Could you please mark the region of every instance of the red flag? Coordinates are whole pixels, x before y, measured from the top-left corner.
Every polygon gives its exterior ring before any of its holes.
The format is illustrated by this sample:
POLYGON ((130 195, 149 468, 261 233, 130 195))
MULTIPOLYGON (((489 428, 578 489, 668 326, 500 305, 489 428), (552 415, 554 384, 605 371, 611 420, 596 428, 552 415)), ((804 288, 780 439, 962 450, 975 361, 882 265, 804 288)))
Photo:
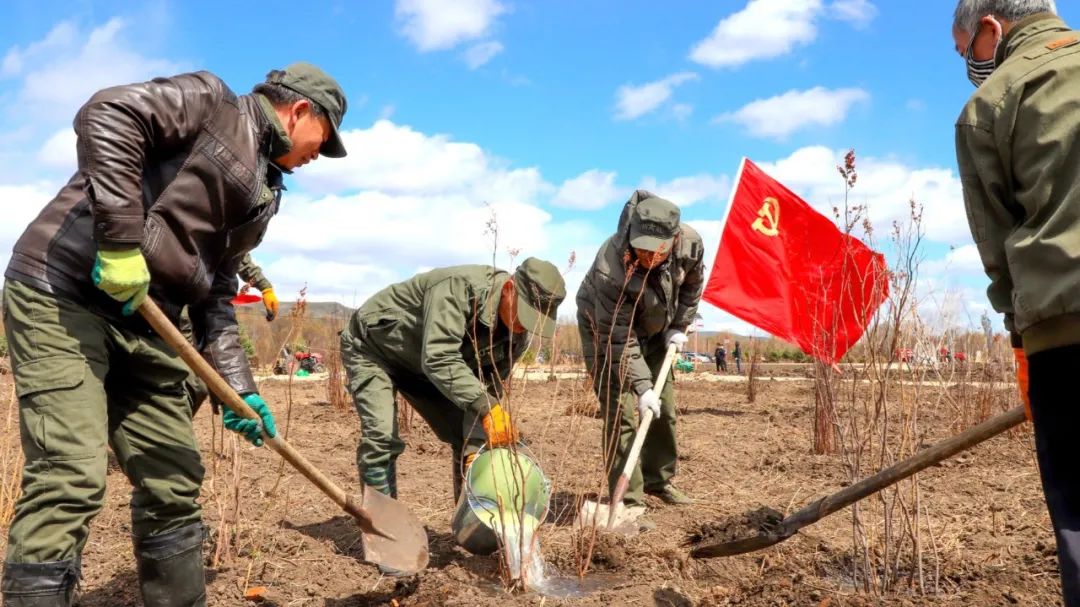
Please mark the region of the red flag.
POLYGON ((857 239, 841 232, 831 220, 812 209, 806 202, 744 158, 733 191, 712 270, 704 291, 703 299, 774 336, 796 344, 809 354, 828 364, 836 363, 861 336, 869 320, 888 294, 887 268, 883 256, 871 250, 857 239))
POLYGON ((253 293, 241 292, 232 298, 231 303, 234 305, 244 305, 257 302, 262 301, 262 296, 257 293, 253 293))

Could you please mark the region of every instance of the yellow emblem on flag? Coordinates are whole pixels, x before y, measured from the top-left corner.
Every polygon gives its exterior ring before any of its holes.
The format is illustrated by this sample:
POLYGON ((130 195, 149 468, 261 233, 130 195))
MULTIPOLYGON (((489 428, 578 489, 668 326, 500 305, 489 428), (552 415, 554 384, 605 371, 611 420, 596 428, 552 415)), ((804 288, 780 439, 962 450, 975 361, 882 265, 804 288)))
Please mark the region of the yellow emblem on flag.
POLYGON ((773 197, 766 197, 761 208, 757 213, 758 217, 752 224, 752 229, 767 236, 774 237, 779 234, 780 209, 778 200, 773 197))

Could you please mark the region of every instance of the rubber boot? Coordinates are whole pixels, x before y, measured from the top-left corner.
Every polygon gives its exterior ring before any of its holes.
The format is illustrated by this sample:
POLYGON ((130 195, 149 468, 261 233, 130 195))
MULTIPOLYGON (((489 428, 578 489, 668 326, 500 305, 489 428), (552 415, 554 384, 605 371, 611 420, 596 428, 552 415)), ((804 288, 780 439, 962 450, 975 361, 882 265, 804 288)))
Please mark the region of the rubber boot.
POLYGON ((361 474, 361 481, 364 485, 369 486, 382 493, 396 499, 398 495, 396 481, 396 458, 383 466, 369 466, 364 469, 361 474))
POLYGON ((460 498, 464 480, 464 472, 465 464, 460 451, 454 450, 452 453, 452 472, 453 494, 454 503, 456 504, 460 498))
POLYGON ((146 607, 205 607, 206 601, 204 565, 202 550, 205 529, 200 522, 164 534, 136 540, 135 552, 141 593, 146 607))
POLYGON ((73 604, 81 569, 79 559, 74 560, 40 563, 15 563, 9 562, 5 564, 3 579, 0 589, 3 595, 3 605, 10 607, 69 607, 73 604))

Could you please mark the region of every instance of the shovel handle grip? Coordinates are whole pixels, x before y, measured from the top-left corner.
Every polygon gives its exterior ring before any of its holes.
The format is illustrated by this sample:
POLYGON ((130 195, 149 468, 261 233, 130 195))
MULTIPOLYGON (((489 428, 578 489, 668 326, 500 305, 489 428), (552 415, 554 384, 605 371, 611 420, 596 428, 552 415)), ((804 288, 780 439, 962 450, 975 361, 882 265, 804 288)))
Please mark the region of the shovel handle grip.
MULTIPOLYGON (((250 419, 259 420, 259 416, 243 399, 211 366, 173 324, 154 301, 148 297, 139 308, 140 313, 157 333, 174 349, 196 375, 205 382, 212 393, 220 399, 225 406, 239 416, 250 419)), ((370 515, 351 500, 346 492, 319 470, 280 436, 270 437, 263 431, 264 442, 337 504, 341 508, 356 518, 361 528, 368 532, 380 533, 375 527, 370 515)))
MULTIPOLYGON (((644 440, 654 416, 651 410, 647 410, 642 415, 630 450, 627 459, 610 500, 611 509, 613 513, 628 489, 629 479, 637 463, 644 440)), ((670 372, 678 347, 674 344, 669 344, 657 380, 654 384, 653 390, 659 395, 663 390, 670 372)))

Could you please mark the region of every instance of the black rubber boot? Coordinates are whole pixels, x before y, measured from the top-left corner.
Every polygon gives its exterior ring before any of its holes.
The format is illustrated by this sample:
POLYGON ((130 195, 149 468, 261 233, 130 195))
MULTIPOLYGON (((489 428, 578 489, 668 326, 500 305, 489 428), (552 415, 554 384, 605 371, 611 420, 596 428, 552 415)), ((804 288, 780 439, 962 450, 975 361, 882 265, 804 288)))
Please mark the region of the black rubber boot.
POLYGON ((464 481, 464 469, 465 465, 461 451, 455 450, 452 453, 452 471, 453 493, 454 504, 460 499, 464 481))
POLYGON ((200 522, 161 535, 138 539, 134 544, 141 592, 145 607, 205 607, 206 601, 204 564, 202 550, 205 529, 200 522))
POLYGON ((69 607, 73 604, 80 573, 80 560, 75 560, 40 563, 5 563, 3 579, 0 589, 3 595, 3 605, 10 607, 69 607))

